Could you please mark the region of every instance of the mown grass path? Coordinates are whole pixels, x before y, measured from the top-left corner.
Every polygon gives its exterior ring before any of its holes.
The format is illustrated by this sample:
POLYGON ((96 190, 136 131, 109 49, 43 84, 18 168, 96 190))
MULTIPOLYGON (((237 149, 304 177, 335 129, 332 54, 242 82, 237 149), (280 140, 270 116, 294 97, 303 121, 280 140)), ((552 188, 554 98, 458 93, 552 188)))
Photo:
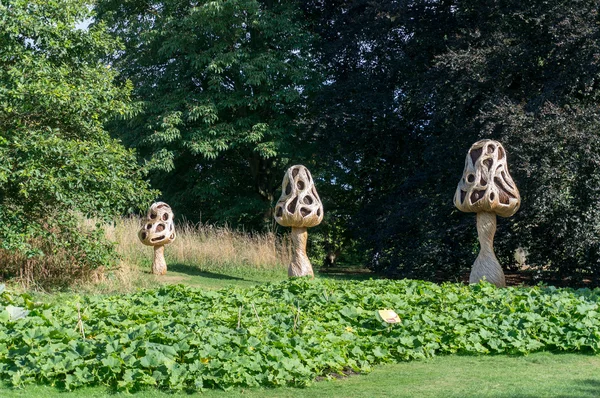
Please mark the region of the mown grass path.
MULTIPOLYGON (((235 389, 231 391, 208 391, 194 394, 161 392, 156 390, 145 390, 133 395, 146 398, 179 398, 196 396, 206 398, 244 397, 253 398, 351 397, 356 398, 385 397, 438 397, 442 398, 465 397, 534 398, 540 397, 589 398, 600 396, 600 357, 580 354, 562 354, 537 353, 522 357, 496 356, 448 356, 412 362, 378 366, 371 374, 351 376, 343 379, 320 381, 306 388, 248 389, 235 389)), ((82 389, 72 392, 62 392, 52 387, 38 386, 29 386, 17 390, 0 386, 0 396, 7 398, 29 398, 33 397, 64 398, 82 397, 87 398, 116 397, 125 395, 112 392, 103 387, 82 389)))

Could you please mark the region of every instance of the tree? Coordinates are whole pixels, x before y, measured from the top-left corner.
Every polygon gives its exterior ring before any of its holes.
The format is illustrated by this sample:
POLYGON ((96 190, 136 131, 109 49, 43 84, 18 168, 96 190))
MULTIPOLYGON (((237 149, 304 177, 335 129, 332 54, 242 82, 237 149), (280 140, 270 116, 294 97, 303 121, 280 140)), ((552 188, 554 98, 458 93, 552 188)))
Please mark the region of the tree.
MULTIPOLYGON (((446 51, 447 38, 455 29, 450 1, 439 3, 353 0, 345 1, 308 2, 304 11, 313 23, 312 28, 321 36, 319 56, 327 72, 327 82, 314 98, 314 129, 318 138, 319 157, 324 163, 320 168, 329 172, 325 180, 334 182, 322 189, 325 209, 338 217, 329 224, 343 224, 337 229, 347 242, 351 238, 359 241, 371 267, 379 271, 414 277, 431 277, 440 269, 455 275, 459 244, 438 234, 453 235, 449 226, 457 222, 456 217, 449 216, 453 189, 445 193, 436 184, 448 185, 443 167, 452 156, 451 146, 461 147, 452 139, 448 140, 449 150, 443 150, 444 161, 430 162, 425 158, 435 153, 426 130, 431 116, 430 99, 421 92, 427 83, 427 72, 433 65, 436 56, 446 51)), ((461 167, 469 145, 453 158, 461 167)))
POLYGON ((180 0, 101 0, 97 7, 100 19, 109 25, 113 34, 124 42, 126 48, 114 58, 114 64, 124 77, 133 81, 135 98, 143 102, 143 111, 132 119, 112 126, 113 131, 141 153, 152 171, 153 182, 163 191, 164 200, 172 205, 177 213, 193 220, 228 223, 256 228, 272 222, 271 211, 286 163, 302 157, 302 123, 305 112, 306 95, 317 74, 311 55, 312 39, 298 18, 299 14, 295 2, 246 0, 188 2, 180 0))
MULTIPOLYGON (((458 276, 467 269, 477 250, 471 220, 460 215, 451 203, 468 147, 480 138, 496 138, 507 147, 510 169, 521 191, 523 207, 510 221, 500 220, 497 247, 504 264, 518 246, 528 249, 530 264, 556 271, 558 275, 599 280, 600 252, 596 235, 600 227, 597 207, 600 199, 597 165, 600 161, 598 141, 598 5, 590 1, 567 2, 562 0, 523 2, 509 0, 484 3, 472 1, 400 2, 343 0, 308 2, 304 10, 314 22, 313 27, 322 38, 321 59, 327 65, 329 85, 323 87, 317 99, 315 131, 328 131, 319 143, 327 167, 335 170, 331 188, 348 201, 339 210, 343 215, 369 254, 371 267, 383 272, 412 277, 458 276)), ((324 199, 328 196, 326 187, 322 189, 324 199)))
MULTIPOLYGON (((42 1, 9 0, 0 2, 0 221, 0 248, 6 253, 14 253, 22 260, 36 256, 46 255, 38 264, 58 263, 71 266, 70 270, 94 268, 111 265, 114 261, 112 246, 104 239, 100 230, 81 228, 79 219, 82 215, 106 221, 148 200, 154 195, 143 180, 134 154, 108 135, 102 125, 108 118, 130 112, 129 96, 130 84, 115 85, 116 73, 100 58, 118 49, 117 43, 105 32, 104 26, 100 24, 87 30, 78 29, 75 24, 92 16, 87 1, 58 0, 42 1)), ((68 269, 45 269, 45 273, 70 274, 68 269)), ((2 273, 9 274, 17 269, 5 266, 2 273)), ((29 269, 27 277, 40 276, 32 274, 29 269)))
POLYGON ((482 4, 474 2, 462 3, 455 15, 463 33, 455 37, 451 50, 438 60, 435 76, 440 116, 463 124, 464 128, 501 139, 511 150, 514 175, 522 191, 523 207, 509 225, 512 239, 507 241, 512 249, 520 246, 528 249, 530 264, 551 271, 554 278, 592 279, 596 285, 600 282, 600 244, 597 236, 600 226, 598 205, 600 201, 600 181, 597 170, 600 159, 599 119, 598 104, 600 97, 600 52, 598 45, 600 34, 598 3, 591 1, 554 1, 524 3, 509 1, 482 4), (443 81, 454 81, 452 85, 444 86, 443 81), (467 114, 467 106, 473 110, 467 114))

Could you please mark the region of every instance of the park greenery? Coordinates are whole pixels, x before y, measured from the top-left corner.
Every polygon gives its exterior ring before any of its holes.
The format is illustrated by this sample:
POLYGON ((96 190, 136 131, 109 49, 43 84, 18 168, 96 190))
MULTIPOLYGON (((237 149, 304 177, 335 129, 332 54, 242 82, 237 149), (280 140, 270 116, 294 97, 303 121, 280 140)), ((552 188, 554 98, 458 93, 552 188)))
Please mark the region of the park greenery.
POLYGON ((599 29, 597 3, 587 0, 515 1, 492 2, 343 0, 317 1, 233 0, 205 1, 158 0, 38 1, 8 0, 0 4, 0 248, 11 256, 2 272, 6 277, 67 279, 114 266, 117 260, 112 245, 103 238, 99 226, 117 216, 142 211, 156 197, 171 204, 177 216, 190 221, 229 226, 256 233, 274 230, 272 211, 284 170, 292 164, 304 164, 312 171, 324 203, 326 218, 311 236, 311 248, 322 257, 327 251, 341 253, 340 258, 389 276, 451 280, 464 274, 477 250, 472 218, 455 211, 451 199, 469 146, 480 138, 498 139, 507 148, 509 167, 522 195, 522 208, 511 220, 502 220, 496 244, 500 262, 510 267, 515 249, 527 254, 526 264, 547 280, 597 284, 600 280, 599 209, 600 196, 598 120, 599 29), (98 227, 82 227, 82 219, 96 219, 98 227))
POLYGON ((143 174, 132 151, 110 136, 102 124, 116 115, 128 115, 132 110, 130 98, 131 84, 115 84, 116 72, 102 59, 120 48, 118 41, 107 34, 103 26, 92 27, 86 31, 75 28, 75 23, 92 15, 84 1, 19 1, 0 2, 0 220, 0 250, 14 254, 10 264, 3 255, 3 273, 10 275, 17 273, 24 278, 51 278, 58 275, 76 278, 91 270, 116 263, 111 242, 106 241, 100 228, 81 228, 80 215, 107 221, 152 199, 155 194, 142 179, 143 174), (45 260, 34 262, 30 259, 43 256, 45 260))
POLYGON ((597 353, 600 349, 599 290, 574 290, 543 287, 499 289, 488 283, 469 286, 406 280, 339 281, 297 279, 260 285, 253 288, 206 291, 179 286, 171 286, 124 295, 72 297, 52 303, 38 303, 28 294, 15 295, 5 291, 1 294, 0 335, 0 376, 15 386, 36 382, 70 389, 92 385, 106 385, 120 390, 135 391, 145 387, 190 391, 212 388, 228 389, 237 386, 306 386, 318 376, 368 371, 376 364, 398 362, 444 354, 525 354, 542 350, 597 353), (380 308, 394 308, 402 320, 397 324, 387 324, 376 314, 380 308))
POLYGON ((304 387, 319 379, 369 372, 374 366, 449 355, 526 354, 542 351, 599 354, 600 345, 600 271, 600 113, 600 17, 597 3, 587 0, 503 1, 275 0, 0 0, 0 281, 0 342, 0 380, 14 388, 36 383, 61 389, 98 388, 131 392, 152 388, 151 393, 256 387, 304 387), (459 283, 478 252, 474 218, 455 209, 452 200, 469 146, 481 138, 499 139, 506 149, 509 170, 521 192, 522 208, 510 219, 500 221, 496 245, 500 262, 509 267, 518 248, 520 264, 534 272, 540 285, 498 289, 485 282, 469 286, 459 283), (310 168, 324 206, 325 219, 310 235, 309 255, 316 266, 329 251, 362 275, 289 279, 284 274, 293 250, 286 232, 274 224, 273 213, 285 169, 297 163, 310 168), (178 238, 166 251, 169 273, 159 277, 148 274, 150 252, 136 240, 139 217, 155 199, 170 203, 176 215, 178 238), (394 309, 402 321, 390 325, 377 315, 380 309, 394 309), (552 288, 554 281, 571 287, 552 288))

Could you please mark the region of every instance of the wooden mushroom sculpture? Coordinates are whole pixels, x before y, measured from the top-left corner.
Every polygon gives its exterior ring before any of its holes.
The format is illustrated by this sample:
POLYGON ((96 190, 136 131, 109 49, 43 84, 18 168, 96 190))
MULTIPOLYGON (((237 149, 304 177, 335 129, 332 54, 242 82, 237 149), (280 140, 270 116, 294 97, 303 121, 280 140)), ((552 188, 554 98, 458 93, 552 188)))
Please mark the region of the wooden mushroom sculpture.
POLYGON ((507 165, 506 153, 502 145, 497 141, 486 139, 477 142, 471 146, 466 158, 464 171, 455 193, 454 204, 460 211, 477 213, 477 228, 480 245, 480 252, 472 267, 469 282, 476 283, 484 278, 497 286, 502 287, 506 285, 503 271, 495 255, 493 247, 493 241, 496 228, 496 215, 504 217, 511 217, 520 207, 520 196, 516 186, 509 173, 507 165))
POLYGON ((155 202, 149 209, 146 220, 137 234, 142 244, 154 247, 154 256, 152 269, 152 273, 156 275, 164 275, 167 271, 167 267, 164 255, 164 246, 174 241, 176 237, 173 220, 174 216, 170 206, 163 202, 155 202))
POLYGON ((304 165, 296 165, 289 168, 284 177, 282 185, 282 194, 275 207, 275 219, 281 226, 292 227, 292 239, 294 247, 292 261, 288 269, 288 275, 292 277, 309 276, 314 277, 312 266, 306 253, 307 233, 307 228, 318 225, 323 220, 323 207, 314 185, 311 173, 304 165))

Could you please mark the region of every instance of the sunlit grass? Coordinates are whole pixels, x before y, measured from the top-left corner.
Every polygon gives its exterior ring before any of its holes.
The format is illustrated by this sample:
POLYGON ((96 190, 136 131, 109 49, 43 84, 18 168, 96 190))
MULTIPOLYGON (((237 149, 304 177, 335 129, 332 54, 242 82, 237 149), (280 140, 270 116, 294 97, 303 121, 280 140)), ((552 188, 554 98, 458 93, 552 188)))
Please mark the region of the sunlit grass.
POLYGON ((217 227, 208 225, 185 223, 176 224, 177 237, 173 243, 164 247, 168 270, 165 276, 155 276, 150 273, 153 257, 153 248, 142 244, 136 236, 142 221, 135 218, 123 218, 113 225, 105 225, 106 237, 116 244, 116 249, 121 259, 118 269, 105 271, 101 279, 76 288, 91 292, 129 291, 138 288, 147 288, 167 283, 172 284, 181 283, 194 286, 212 289, 235 286, 248 287, 258 283, 281 280, 287 278, 287 269, 291 256, 291 244, 287 238, 278 236, 272 232, 260 233, 249 233, 226 227, 217 227))
MULTIPOLYGON (((150 389, 129 395, 134 397, 155 398, 180 398, 193 396, 205 398, 245 397, 252 398, 314 398, 318 397, 345 398, 399 397, 448 398, 478 397, 521 398, 553 397, 574 398, 590 398, 600 396, 600 357, 580 354, 554 354, 543 352, 520 357, 498 356, 452 356, 438 357, 428 360, 378 366, 369 374, 317 382, 306 388, 246 389, 239 388, 229 391, 207 390, 201 393, 168 393, 150 389)), ((72 392, 62 392, 55 388, 44 386, 27 386, 22 389, 14 389, 0 386, 0 396, 8 398, 43 397, 53 398, 96 397, 111 397, 115 394, 103 387, 86 388, 72 392)))

